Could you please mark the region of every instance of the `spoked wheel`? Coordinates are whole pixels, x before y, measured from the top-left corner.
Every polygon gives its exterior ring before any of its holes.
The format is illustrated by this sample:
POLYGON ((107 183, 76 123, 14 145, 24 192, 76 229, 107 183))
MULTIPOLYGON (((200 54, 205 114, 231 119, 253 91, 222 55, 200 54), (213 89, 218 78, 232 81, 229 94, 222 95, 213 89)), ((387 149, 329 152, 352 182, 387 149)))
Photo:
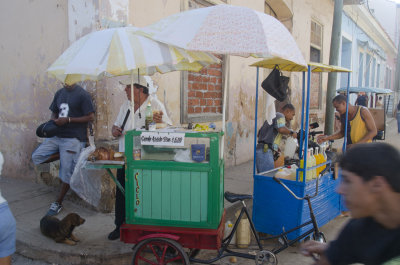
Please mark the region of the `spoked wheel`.
POLYGON ((313 240, 314 240, 321 243, 326 243, 326 239, 324 233, 322 232, 318 232, 320 233, 314 233, 313 236, 313 240))
POLYGON ((151 265, 178 264, 183 264, 185 265, 190 264, 188 257, 181 245, 175 241, 169 239, 163 238, 150 238, 140 242, 133 248, 133 252, 132 265, 153 264, 151 265))
POLYGON ((275 255, 275 254, 270 251, 266 250, 262 250, 258 252, 255 258, 255 264, 258 265, 277 265, 278 263, 278 261, 275 255))

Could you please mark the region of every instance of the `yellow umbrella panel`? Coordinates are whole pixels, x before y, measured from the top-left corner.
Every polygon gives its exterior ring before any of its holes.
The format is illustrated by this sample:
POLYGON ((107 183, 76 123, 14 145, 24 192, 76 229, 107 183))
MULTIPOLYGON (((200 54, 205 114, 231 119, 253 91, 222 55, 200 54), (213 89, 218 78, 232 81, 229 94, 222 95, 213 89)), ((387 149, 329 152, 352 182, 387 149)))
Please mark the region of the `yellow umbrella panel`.
POLYGON ((72 84, 79 81, 90 80, 96 81, 104 77, 130 75, 139 71, 141 75, 151 75, 157 72, 163 73, 180 70, 195 71, 199 71, 201 68, 210 64, 219 63, 219 59, 209 53, 201 52, 186 51, 183 49, 161 43, 136 34, 137 29, 133 27, 123 27, 103 30, 94 32, 87 35, 72 44, 47 70, 47 72, 66 84, 72 84))
MULTIPOLYGON (((305 72, 308 70, 306 66, 300 65, 288 60, 276 57, 268 59, 266 59, 255 63, 250 66, 256 66, 256 67, 272 69, 276 66, 282 71, 297 72, 305 72)), ((307 64, 311 67, 311 72, 351 72, 351 70, 342 67, 311 62, 307 64)))

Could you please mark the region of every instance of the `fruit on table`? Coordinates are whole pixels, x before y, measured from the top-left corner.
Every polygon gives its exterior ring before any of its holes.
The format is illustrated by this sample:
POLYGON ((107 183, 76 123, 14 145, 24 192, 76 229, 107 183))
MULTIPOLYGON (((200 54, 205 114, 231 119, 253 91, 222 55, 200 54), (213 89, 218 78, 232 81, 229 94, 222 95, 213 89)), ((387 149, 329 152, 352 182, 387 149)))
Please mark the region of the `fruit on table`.
POLYGON ((209 129, 208 125, 196 124, 193 129, 195 131, 208 131, 209 129))

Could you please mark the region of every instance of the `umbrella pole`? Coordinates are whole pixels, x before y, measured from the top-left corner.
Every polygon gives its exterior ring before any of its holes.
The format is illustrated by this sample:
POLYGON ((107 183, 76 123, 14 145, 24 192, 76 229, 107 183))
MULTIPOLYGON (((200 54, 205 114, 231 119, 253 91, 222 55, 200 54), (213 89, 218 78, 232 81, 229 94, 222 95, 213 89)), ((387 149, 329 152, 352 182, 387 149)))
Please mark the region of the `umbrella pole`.
POLYGON ((347 94, 346 105, 346 111, 345 127, 344 138, 342 150, 342 153, 346 153, 345 152, 347 148, 348 129, 348 116, 349 98, 350 97, 349 90, 350 76, 350 72, 348 72, 347 85, 347 91, 346 89, 347 94))
MULTIPOLYGON (((306 107, 305 111, 306 111, 305 118, 304 131, 305 129, 304 140, 303 165, 303 169, 302 167, 303 173, 303 183, 307 182, 306 181, 307 169, 307 162, 308 156, 307 158, 309 135, 309 120, 310 100, 310 93, 311 71, 311 67, 312 66, 308 65, 307 78, 307 82, 306 107)), ((311 174, 311 171, 307 173, 311 174)))
POLYGON ((223 159, 224 155, 224 151, 225 135, 225 131, 226 121, 225 117, 226 113, 226 108, 227 88, 226 90, 227 84, 227 80, 228 78, 226 74, 225 75, 223 89, 223 99, 222 118, 222 139, 220 145, 220 159, 223 159))
MULTIPOLYGON (((130 86, 131 92, 131 110, 132 116, 131 114, 132 125, 132 129, 136 129, 135 126, 135 119, 134 102, 134 91, 133 84, 134 74, 134 70, 132 70, 131 73, 131 88, 130 86)), ((138 71, 139 73, 139 70, 138 71)))
POLYGON ((253 147, 254 145, 253 156, 253 178, 256 174, 256 155, 257 137, 257 126, 258 108, 258 94, 259 76, 259 68, 257 65, 256 82, 256 86, 255 107, 255 111, 254 134, 254 142, 253 147))

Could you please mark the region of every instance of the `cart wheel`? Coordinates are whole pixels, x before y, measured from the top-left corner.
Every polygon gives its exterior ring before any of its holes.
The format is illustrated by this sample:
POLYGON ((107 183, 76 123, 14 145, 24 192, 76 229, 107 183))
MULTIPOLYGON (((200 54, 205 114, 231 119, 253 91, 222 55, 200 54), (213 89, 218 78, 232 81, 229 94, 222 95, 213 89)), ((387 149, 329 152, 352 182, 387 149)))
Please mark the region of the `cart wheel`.
POLYGON ((316 234, 314 232, 313 236, 313 240, 314 240, 321 243, 326 243, 326 240, 325 236, 323 232, 320 232, 316 234))
POLYGON ((277 265, 278 263, 278 261, 275 255, 275 254, 270 251, 266 250, 262 250, 258 252, 255 258, 255 264, 258 265, 277 265))
POLYGON ((169 239, 163 238, 150 238, 140 242, 133 247, 133 252, 132 265, 147 264, 154 264, 152 265, 161 264, 186 264, 184 265, 190 264, 188 257, 183 249, 180 244, 175 241, 169 239))

